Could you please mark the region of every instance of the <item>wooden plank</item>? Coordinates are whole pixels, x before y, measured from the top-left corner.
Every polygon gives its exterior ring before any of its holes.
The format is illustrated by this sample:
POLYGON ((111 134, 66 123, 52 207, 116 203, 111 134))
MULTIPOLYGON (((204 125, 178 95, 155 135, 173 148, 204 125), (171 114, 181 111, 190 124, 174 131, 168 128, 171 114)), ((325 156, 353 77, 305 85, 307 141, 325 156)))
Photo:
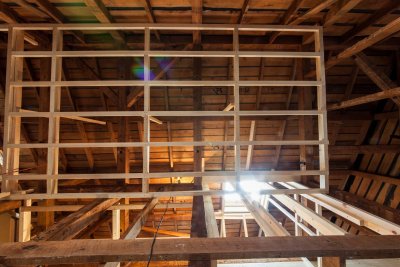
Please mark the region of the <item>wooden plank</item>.
POLYGON ((289 232, 280 224, 278 222, 258 201, 252 200, 250 196, 243 192, 241 194, 241 198, 244 204, 248 210, 253 216, 263 232, 267 234, 267 236, 290 236, 289 232))
MULTIPOLYGON (((339 256, 345 258, 355 257, 360 258, 397 258, 400 252, 400 236, 349 236, 279 237, 260 238, 256 237, 242 238, 202 238, 157 240, 154 246, 153 260, 186 260, 193 258, 197 260, 216 259, 277 258, 331 256, 339 256)), ((0 245, 0 263, 6 265, 33 265, 58 264, 67 262, 72 263, 83 263, 113 261, 147 261, 152 240, 103 240, 75 240, 51 242, 21 243, 8 243, 0 245)))
POLYGON ((172 236, 177 237, 182 237, 189 238, 190 236, 190 234, 178 232, 165 230, 161 229, 158 230, 154 228, 148 227, 142 227, 141 230, 145 232, 154 233, 158 232, 160 234, 172 236))
POLYGON ((64 218, 46 230, 46 231, 39 234, 35 237, 35 241, 42 241, 71 240, 75 236, 81 232, 86 227, 90 224, 98 220, 104 211, 105 211, 120 200, 112 197, 112 199, 100 199, 96 200, 64 218))

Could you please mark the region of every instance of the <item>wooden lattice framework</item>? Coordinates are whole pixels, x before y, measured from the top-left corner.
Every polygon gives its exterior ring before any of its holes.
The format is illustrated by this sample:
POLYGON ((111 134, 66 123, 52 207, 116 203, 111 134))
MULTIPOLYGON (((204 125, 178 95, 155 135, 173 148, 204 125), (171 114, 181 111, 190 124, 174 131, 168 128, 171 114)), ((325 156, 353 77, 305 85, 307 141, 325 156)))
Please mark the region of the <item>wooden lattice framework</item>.
POLYGON ((11 194, 10 199, 43 199, 116 197, 121 198, 207 195, 228 193, 222 190, 177 191, 149 192, 148 182, 150 178, 160 178, 189 176, 220 181, 229 180, 233 182, 250 177, 260 177, 268 182, 292 182, 294 177, 314 175, 320 177, 320 188, 312 188, 270 189, 260 192, 264 194, 286 194, 326 192, 329 188, 328 179, 328 147, 324 55, 322 31, 320 27, 297 26, 211 25, 115 24, 89 24, 29 25, 19 24, 1 28, 9 32, 7 59, 7 68, 4 137, 4 170, 2 192, 18 192, 18 180, 47 180, 47 194, 11 194), (143 152, 143 171, 139 173, 58 174, 59 148, 77 148, 92 147, 141 147, 143 152), (233 171, 167 172, 151 173, 149 169, 149 149, 156 146, 233 146, 235 151, 235 167, 233 171), (60 118, 65 117, 70 118, 111 117, 114 116, 132 116, 143 117, 143 142, 59 143, 60 118), (161 118, 165 116, 230 116, 234 122, 234 141, 150 142, 150 119, 157 117, 161 118), (61 90, 63 86, 85 86, 89 87, 104 86, 142 86, 144 90, 144 109, 139 111, 109 111, 105 112, 91 111, 60 112, 61 90), (183 87, 224 86, 233 88, 234 95, 233 110, 227 111, 150 111, 150 91, 153 86, 179 86, 183 87), (284 145, 313 145, 319 147, 319 170, 287 170, 251 171, 240 168, 240 146, 253 146, 255 145, 279 146, 284 145), (150 59, 157 56, 176 57, 233 57, 233 79, 228 81, 176 80, 151 80, 150 71, 150 59), (144 64, 144 78, 140 80, 119 80, 67 81, 62 78, 62 61, 63 57, 142 57, 144 64), (240 135, 240 118, 244 116, 317 116, 318 128, 318 140, 304 140, 242 141, 240 135), (240 86, 304 86, 316 88, 317 110, 260 110, 252 111, 240 110, 240 86), (316 79, 300 81, 287 80, 271 81, 244 81, 240 79, 240 70, 239 61, 241 57, 315 58, 316 68, 316 79), (232 51, 151 51, 151 32, 156 30, 197 31, 205 30, 222 31, 232 31, 232 51), (144 50, 82 51, 63 51, 63 32, 68 31, 82 31, 85 30, 144 30, 144 50), (314 52, 260 51, 239 51, 239 36, 242 31, 254 31, 297 32, 313 34, 315 38, 314 52), (142 179, 142 192, 84 193, 57 193, 58 180, 75 179, 130 179, 133 178, 142 179), (46 174, 18 174, 20 149, 37 148, 47 149, 47 167, 46 174), (48 143, 20 143, 21 118, 49 118, 48 143), (22 91, 27 87, 48 87, 50 91, 50 108, 48 112, 35 112, 21 109, 22 91), (51 58, 51 81, 23 81, 23 61, 24 57, 51 58), (24 41, 30 41, 27 32, 32 31, 52 31, 52 46, 50 51, 24 51, 24 41))

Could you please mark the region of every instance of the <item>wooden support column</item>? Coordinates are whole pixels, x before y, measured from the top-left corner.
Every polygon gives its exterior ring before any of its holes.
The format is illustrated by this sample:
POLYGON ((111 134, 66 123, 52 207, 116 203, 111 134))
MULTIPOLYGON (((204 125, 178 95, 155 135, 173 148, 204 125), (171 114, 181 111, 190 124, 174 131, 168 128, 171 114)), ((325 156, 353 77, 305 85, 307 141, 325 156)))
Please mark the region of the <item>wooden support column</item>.
MULTIPOLYGON (((194 196, 193 199, 192 215, 191 226, 191 237, 207 237, 207 228, 205 218, 205 212, 204 201, 203 196, 194 196)), ((194 152, 194 171, 202 171, 202 161, 203 147, 193 146, 194 152)), ((202 80, 202 58, 197 58, 193 58, 193 80, 202 80)), ((194 110, 202 110, 202 87, 193 88, 194 110)), ((201 130, 202 132, 202 124, 200 118, 195 117, 193 123, 194 141, 201 141, 202 139, 201 130)), ((211 261, 198 261, 193 260, 189 261, 189 267, 204 266, 211 266, 211 261)), ((194 177, 194 185, 196 190, 202 190, 202 177, 194 177)), ((200 33, 195 32, 194 35, 196 38, 200 38, 200 33)), ((197 45, 194 49, 201 50, 201 46, 197 45)))
MULTIPOLYGON (((130 173, 129 153, 129 149, 126 147, 117 147, 117 173, 130 173)), ((129 117, 119 117, 118 128, 118 142, 128 142, 129 138, 129 117)), ((129 64, 130 60, 125 58, 121 58, 119 62, 118 75, 119 73, 119 79, 124 80, 130 78, 130 71, 129 64)), ((127 100, 128 88, 124 87, 118 89, 118 106, 119 110, 127 110, 127 100)), ((121 210, 121 228, 123 232, 128 228, 129 224, 129 210, 121 210)), ((129 204, 129 198, 123 198, 121 204, 129 204)), ((129 179, 125 179, 121 184, 129 184, 129 179)))
MULTIPOLYGON (((18 242, 25 242, 30 241, 31 235, 31 212, 29 211, 21 211, 21 207, 19 213, 18 232, 18 242)), ((25 200, 24 202, 24 206, 28 207, 32 205, 32 201, 30 200, 25 200)))
MULTIPOLYGON (((313 116, 299 116, 299 140, 313 140, 313 116)), ((315 88, 298 87, 298 110, 311 110, 313 97, 312 90, 315 88)), ((311 146, 301 145, 300 148, 300 158, 299 158, 301 170, 307 170, 313 169, 313 147, 311 146)), ((304 65, 303 63, 304 59, 300 58, 296 60, 296 72, 297 80, 304 80, 304 65)), ((308 181, 308 178, 302 175, 302 181, 305 185, 308 181)))
MULTIPOLYGON (((120 237, 118 234, 118 238, 114 238, 114 236, 113 235, 113 239, 119 239, 123 240, 134 239, 138 236, 142 228, 145 224, 148 215, 158 203, 158 199, 156 198, 151 198, 147 203, 143 209, 134 217, 132 222, 123 233, 120 237)), ((120 266, 120 262, 109 262, 104 265, 104 267, 118 267, 120 266)), ((114 211, 116 210, 113 210, 113 224, 114 222, 114 211)), ((120 228, 117 229, 120 230, 120 228)))
MULTIPOLYGON (((17 111, 22 107, 22 87, 10 87, 10 82, 23 80, 23 62, 22 58, 11 58, 11 51, 24 51, 24 31, 12 29, 8 34, 7 66, 5 103, 4 124, 4 129, 6 129, 4 136, 4 146, 8 143, 20 143, 21 117, 9 117, 8 113, 10 112, 17 111)), ((13 175, 17 175, 19 172, 19 166, 20 148, 3 149, 4 166, 5 166, 3 173, 13 175)), ((18 190, 18 180, 9 181, 7 180, 2 182, 1 188, 3 192, 13 192, 18 190)))

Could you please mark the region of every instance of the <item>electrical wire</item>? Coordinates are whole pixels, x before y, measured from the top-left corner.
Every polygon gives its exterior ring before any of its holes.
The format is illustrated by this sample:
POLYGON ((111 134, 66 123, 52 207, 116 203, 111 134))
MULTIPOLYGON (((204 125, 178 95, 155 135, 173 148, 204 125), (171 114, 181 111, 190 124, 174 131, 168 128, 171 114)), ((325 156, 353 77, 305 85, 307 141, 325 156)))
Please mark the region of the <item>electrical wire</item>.
POLYGON ((169 203, 172 199, 172 197, 170 197, 167 202, 166 204, 166 208, 165 209, 158 225, 157 224, 156 232, 155 232, 151 246, 151 247, 147 264, 147 267, 149 267, 151 262, 153 253, 154 247, 157 237, 159 229, 162 223, 166 213, 167 212, 169 203))

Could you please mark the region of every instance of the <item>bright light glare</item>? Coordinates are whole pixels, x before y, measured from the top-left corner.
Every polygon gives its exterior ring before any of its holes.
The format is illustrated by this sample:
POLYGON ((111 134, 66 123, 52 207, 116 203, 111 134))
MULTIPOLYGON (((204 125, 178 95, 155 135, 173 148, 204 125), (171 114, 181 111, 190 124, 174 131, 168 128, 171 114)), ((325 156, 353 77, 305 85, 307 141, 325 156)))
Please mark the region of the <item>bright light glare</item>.
MULTIPOLYGON (((253 180, 242 180, 239 185, 242 190, 250 195, 253 200, 260 201, 261 197, 260 192, 261 191, 268 188, 266 184, 266 183, 261 182, 253 180)), ((240 201, 240 196, 237 194, 228 194, 226 195, 225 196, 225 200, 232 201, 240 201)), ((234 186, 230 183, 225 183, 224 186, 224 190, 229 191, 234 191, 234 186)))

